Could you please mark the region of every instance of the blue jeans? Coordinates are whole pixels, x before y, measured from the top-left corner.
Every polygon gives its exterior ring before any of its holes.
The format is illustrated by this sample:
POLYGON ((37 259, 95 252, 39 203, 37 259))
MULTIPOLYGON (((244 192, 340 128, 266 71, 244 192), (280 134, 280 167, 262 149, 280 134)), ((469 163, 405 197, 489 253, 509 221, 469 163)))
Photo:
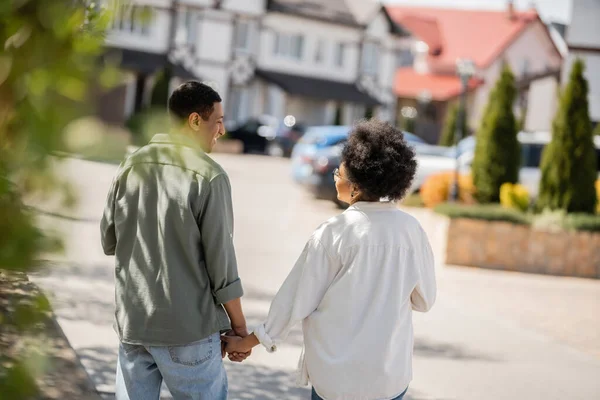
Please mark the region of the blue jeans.
POLYGON ((220 334, 216 333, 200 341, 181 346, 146 346, 121 343, 118 357, 116 383, 116 400, 158 400, 160 396, 160 391, 163 380, 175 400, 183 399, 198 400, 226 400, 228 392, 228 382, 221 355, 221 347, 220 334))
MULTIPOLYGON (((323 400, 316 392, 313 387, 312 392, 311 400, 323 400)), ((404 397, 408 389, 408 387, 406 390, 397 397, 392 400, 402 400, 404 397)))

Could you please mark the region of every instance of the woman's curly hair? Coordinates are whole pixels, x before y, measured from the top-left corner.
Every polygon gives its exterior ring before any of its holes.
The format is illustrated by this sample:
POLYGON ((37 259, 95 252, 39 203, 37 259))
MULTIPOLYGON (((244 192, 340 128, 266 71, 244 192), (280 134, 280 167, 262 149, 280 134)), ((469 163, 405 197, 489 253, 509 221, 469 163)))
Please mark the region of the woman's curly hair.
POLYGON ((342 154, 342 161, 345 166, 349 180, 359 188, 362 194, 362 200, 375 201, 385 197, 393 201, 402 199, 410 187, 416 172, 417 164, 414 152, 405 139, 403 133, 388 123, 372 120, 360 122, 354 126, 342 154))

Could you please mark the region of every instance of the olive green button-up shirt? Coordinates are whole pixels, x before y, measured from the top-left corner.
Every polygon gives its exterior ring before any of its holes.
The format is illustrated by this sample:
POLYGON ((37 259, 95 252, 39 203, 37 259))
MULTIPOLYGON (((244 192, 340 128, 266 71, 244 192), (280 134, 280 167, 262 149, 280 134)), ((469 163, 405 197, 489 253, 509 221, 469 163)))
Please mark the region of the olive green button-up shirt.
POLYGON ((192 139, 185 136, 159 134, 154 136, 150 143, 129 156, 120 166, 109 191, 101 224, 101 238, 105 255, 115 255, 116 299, 116 319, 115 328, 122 342, 133 344, 154 345, 182 345, 200 340, 216 332, 229 329, 230 323, 222 304, 243 295, 233 243, 233 215, 230 182, 222 167, 204 153, 192 139))

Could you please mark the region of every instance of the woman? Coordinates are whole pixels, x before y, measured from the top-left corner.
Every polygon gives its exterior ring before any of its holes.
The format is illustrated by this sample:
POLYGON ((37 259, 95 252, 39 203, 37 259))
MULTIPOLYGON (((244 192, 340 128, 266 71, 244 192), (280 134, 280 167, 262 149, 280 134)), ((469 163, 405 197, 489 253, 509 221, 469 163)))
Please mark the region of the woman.
POLYGON ((388 124, 372 120, 355 126, 343 151, 341 167, 334 173, 339 200, 351 204, 346 211, 323 224, 313 233, 300 257, 271 304, 266 322, 245 338, 224 338, 227 353, 245 353, 261 342, 271 353, 283 341, 295 323, 302 321, 305 347, 300 363, 300 383, 313 385, 312 399, 341 400, 379 400, 402 399, 412 378, 412 359, 413 343, 412 310, 425 312, 433 305, 436 292, 433 255, 426 235, 415 219, 397 208, 395 202, 403 197, 411 185, 417 166, 414 153, 405 140, 402 133, 388 124))

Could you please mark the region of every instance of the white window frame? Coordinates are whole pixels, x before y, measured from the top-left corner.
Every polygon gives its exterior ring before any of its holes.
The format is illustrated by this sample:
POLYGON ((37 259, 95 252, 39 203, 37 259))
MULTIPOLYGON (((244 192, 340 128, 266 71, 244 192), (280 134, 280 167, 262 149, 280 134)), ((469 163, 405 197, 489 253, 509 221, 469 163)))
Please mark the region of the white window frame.
POLYGON ((363 44, 362 61, 362 72, 369 75, 374 75, 378 74, 379 70, 379 66, 381 53, 381 49, 379 44, 375 42, 371 41, 367 41, 363 44))
POLYGON ((290 43, 291 47, 290 50, 291 50, 290 54, 291 58, 293 58, 297 60, 301 60, 303 56, 304 52, 305 43, 304 36, 300 35, 292 35, 291 38, 290 43))
POLYGON ((338 42, 336 46, 335 53, 335 65, 338 67, 342 68, 344 67, 346 52, 346 44, 342 42, 338 42))
POLYGON ((238 53, 251 53, 254 37, 254 25, 252 20, 246 19, 241 19, 237 21, 234 32, 234 51, 238 53))
POLYGON ((304 54, 305 44, 304 36, 300 34, 292 34, 276 32, 274 35, 273 50, 274 55, 281 58, 286 58, 298 61, 302 60, 304 54))
POLYGON ((523 77, 527 77, 530 72, 531 68, 531 63, 529 58, 528 57, 524 57, 521 62, 521 76, 523 77))
POLYGON ((176 17, 177 21, 176 41, 178 44, 185 45, 192 47, 196 44, 198 31, 198 24, 199 24, 197 11, 184 7, 183 7, 178 9, 176 17))
POLYGON ((248 86, 232 86, 229 98, 230 109, 229 112, 231 114, 231 118, 237 122, 242 123, 250 115, 249 111, 250 99, 250 92, 251 88, 248 86))
POLYGON ((325 60, 325 55, 326 43, 324 39, 317 39, 315 49, 315 56, 314 60, 316 64, 323 64, 325 60))

